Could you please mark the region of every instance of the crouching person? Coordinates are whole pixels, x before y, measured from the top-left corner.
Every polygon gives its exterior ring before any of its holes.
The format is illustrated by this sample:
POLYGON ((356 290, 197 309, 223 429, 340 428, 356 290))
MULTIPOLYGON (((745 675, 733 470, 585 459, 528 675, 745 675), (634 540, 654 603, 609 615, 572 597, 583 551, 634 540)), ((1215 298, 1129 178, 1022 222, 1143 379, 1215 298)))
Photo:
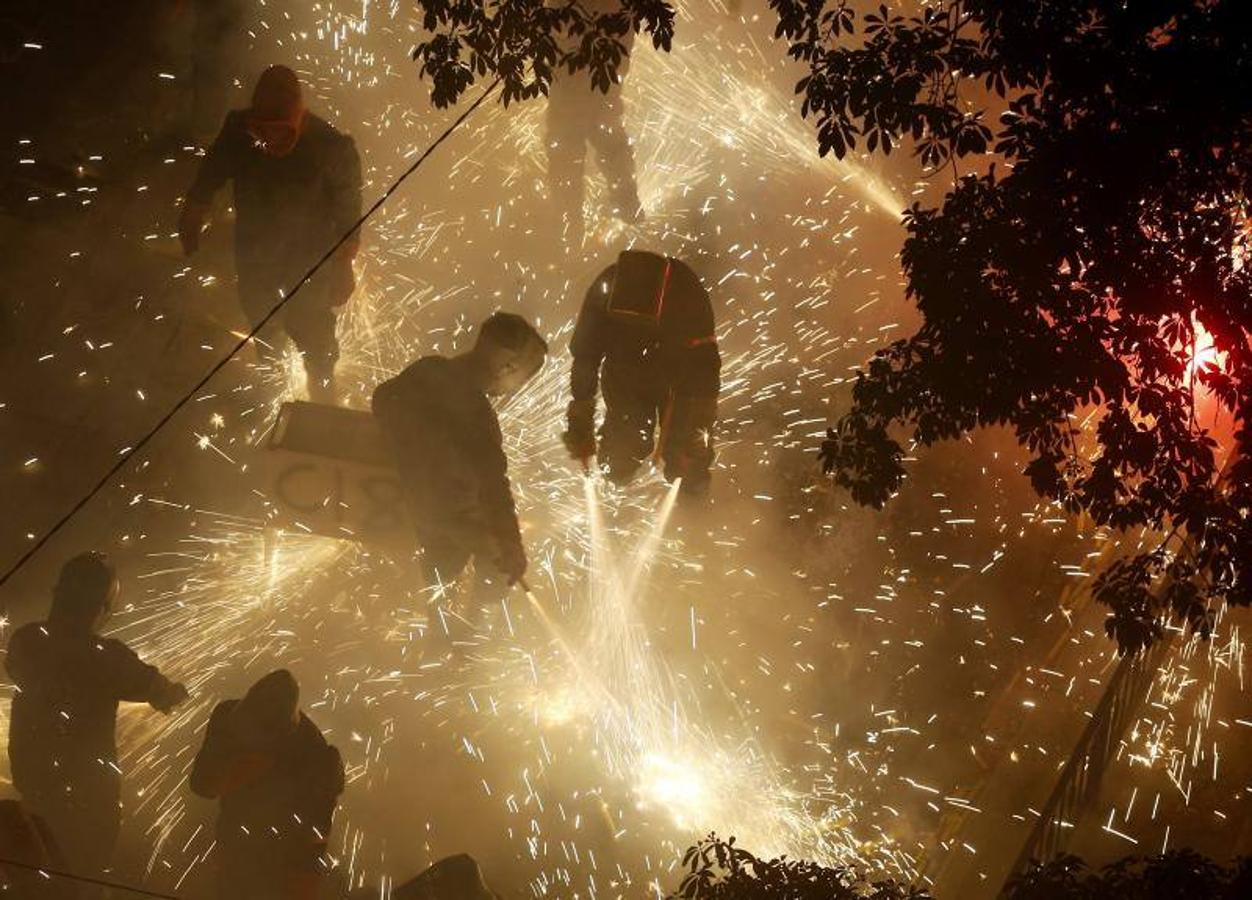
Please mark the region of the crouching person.
POLYGON ((344 766, 339 753, 299 707, 299 686, 290 672, 282 669, 269 673, 252 686, 242 700, 223 700, 213 711, 191 773, 190 788, 199 796, 220 801, 216 828, 219 896, 233 900, 308 900, 316 896, 326 867, 324 856, 334 810, 344 786, 344 766))
POLYGON ((572 457, 587 466, 594 455, 610 480, 622 486, 630 482, 649 458, 661 463, 666 481, 681 479, 682 497, 702 498, 709 488, 721 363, 710 297, 695 272, 679 260, 644 251, 625 251, 595 279, 586 295, 571 342, 571 398, 563 440, 572 457), (602 392, 606 413, 596 441, 595 417, 597 397, 602 392))

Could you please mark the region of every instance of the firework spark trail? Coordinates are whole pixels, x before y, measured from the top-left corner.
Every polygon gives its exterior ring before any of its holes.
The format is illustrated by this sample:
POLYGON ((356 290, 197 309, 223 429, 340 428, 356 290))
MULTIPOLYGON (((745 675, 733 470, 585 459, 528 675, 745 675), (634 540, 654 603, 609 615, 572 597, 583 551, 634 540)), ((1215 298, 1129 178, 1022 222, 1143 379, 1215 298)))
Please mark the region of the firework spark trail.
POLYGON ((636 602, 678 496, 679 484, 671 485, 631 555, 624 579, 610 544, 592 479, 586 479, 584 488, 593 564, 587 575, 592 620, 581 645, 568 641, 539 607, 545 623, 571 661, 572 679, 556 689, 564 704, 596 720, 599 745, 613 773, 631 783, 640 803, 664 810, 681 829, 723 828, 766 853, 789 853, 829 862, 856 859, 860 848, 847 831, 834 823, 848 813, 833 796, 825 806, 786 788, 769 758, 751 741, 728 747, 694 722, 657 645, 648 638, 636 602))
MULTIPOLYGON (((828 860, 864 858, 903 872, 910 866, 899 851, 860 844, 866 796, 880 796, 906 772, 917 784, 933 782, 924 753, 906 766, 862 746, 843 764, 828 719, 805 720, 801 739, 774 727, 791 723, 770 704, 820 716, 826 705, 863 705, 832 690, 798 703, 762 646, 727 662, 668 653, 653 592, 691 609, 693 633, 700 602, 724 607, 714 625, 730 633, 701 642, 701 653, 721 653, 744 633, 768 624, 797 644, 823 625, 798 591, 816 589, 822 611, 842 600, 836 574, 785 595, 764 593, 744 565, 711 588, 649 591, 646 569, 691 562, 693 553, 657 529, 657 476, 617 492, 570 471, 559 444, 565 368, 554 358, 528 390, 500 411, 528 544, 552 587, 544 607, 571 650, 540 659, 548 643, 484 634, 480 662, 457 669, 418 658, 430 608, 390 576, 387 563, 365 549, 302 534, 284 534, 277 552, 266 555, 265 502, 253 518, 193 512, 154 531, 145 599, 120 615, 121 631, 154 660, 192 678, 195 701, 171 719, 123 715, 123 766, 143 795, 127 809, 153 837, 149 871, 191 872, 202 866, 212 839, 182 795, 186 766, 212 702, 238 688, 231 674, 276 661, 309 664, 315 715, 345 750, 352 785, 339 815, 337 845, 357 884, 396 873, 396 843, 377 822, 367 787, 384 795, 410 764, 390 735, 396 721, 428 722, 435 738, 502 732, 518 740, 482 771, 502 809, 500 843, 528 854, 546 891, 564 896, 573 873, 597 873, 588 842, 558 841, 559 801, 537 811, 539 789, 527 784, 516 814, 509 802, 512 774, 553 766, 581 790, 596 789, 629 811, 618 823, 633 839, 614 862, 625 884, 642 870, 669 883, 664 865, 699 828, 735 832, 746 847, 828 860), (551 720, 591 723, 567 749, 556 747, 562 733, 534 709, 540 703, 560 713, 551 720), (650 811, 665 823, 639 836, 650 811), (570 653, 593 678, 571 671, 570 653), (782 747, 791 753, 785 766, 771 756, 782 747), (753 606, 778 605, 753 619, 753 606)), ((857 315, 874 297, 846 301, 837 275, 859 272, 856 207, 884 221, 904 207, 895 192, 857 161, 822 161, 773 64, 744 27, 687 29, 692 46, 638 55, 624 89, 647 217, 641 225, 604 224, 601 241, 630 240, 704 253, 708 230, 728 235, 707 252, 726 356, 721 410, 727 429, 718 478, 769 467, 780 448, 810 445, 823 432, 829 407, 776 420, 802 391, 829 395, 884 335, 859 333, 857 315), (787 210, 761 202, 776 193, 789 195, 787 210)), ((371 388, 422 353, 460 350, 478 305, 508 306, 528 291, 545 301, 545 330, 561 342, 570 328, 553 309, 578 285, 509 249, 509 235, 546 196, 543 108, 491 107, 457 142, 447 177, 387 210, 362 249, 359 292, 341 318, 342 372, 352 406, 366 407, 371 388)), ((335 97, 378 182, 439 123, 440 114, 412 111, 412 72, 388 59, 408 59, 397 4, 334 11, 331 3, 294 13, 336 19, 319 33, 283 26, 284 40, 319 77, 318 94, 335 97)), ((1242 645, 1235 634, 1209 662, 1179 654, 1124 758, 1138 771, 1147 758, 1180 797, 1215 758, 1207 749, 1218 679, 1242 671, 1242 645)), ((866 614, 859 642, 880 645, 891 681, 934 621, 903 616, 906 598, 937 606, 950 584, 917 592, 902 548, 877 596, 847 598, 866 614)), ((279 367, 252 367, 248 411, 233 413, 211 444, 236 459, 265 433, 278 402, 297 395, 303 380, 293 353, 279 367)), ((1087 657, 1061 667, 1069 683, 1098 682, 1110 655, 1097 623, 1073 633, 1087 657)), ((752 549, 754 517, 735 513, 716 527, 725 546, 752 549)), ((593 173, 587 195, 588 220, 605 220, 607 182, 593 173)), ((984 643, 1009 641, 1003 621, 960 650, 982 660, 984 643)), ((1030 752, 1052 762, 1064 739, 1048 734, 1030 752)), ((234 484, 252 484, 236 467, 215 455, 210 462, 234 484)), ((942 724, 917 730, 951 756, 967 750, 944 745, 942 724)), ((969 570, 953 542, 926 549, 969 570)), ((888 717, 891 727, 873 729, 879 747, 909 722, 888 717)), ((982 625, 983 610, 964 600, 954 612, 982 625)), ((1030 523, 1063 521, 1055 509, 1037 508, 1030 523)), ((817 665, 833 649, 805 644, 817 665)), ((1018 545, 1032 533, 1010 522, 1018 545)), ((956 529, 950 512, 935 526, 956 529)), ((709 11, 686 2, 697 19, 709 11)))
MULTIPOLYGON (((653 527, 623 571, 631 590, 617 583, 615 602, 595 604, 597 645, 610 647, 632 693, 647 700, 646 710, 619 703, 598 729, 602 739, 618 748, 619 772, 631 772, 642 801, 664 810, 684 827, 693 820, 680 809, 698 798, 678 788, 677 770, 689 770, 709 825, 737 829, 746 818, 742 809, 732 815, 731 799, 741 807, 747 792, 780 799, 761 805, 760 821, 739 831, 761 837, 761 847, 802 847, 799 843, 765 838, 777 830, 805 831, 813 820, 796 815, 765 758, 749 741, 726 748, 698 733, 678 699, 671 679, 632 612, 645 567, 659 550, 663 520, 653 527)), ((426 238, 414 245, 407 232, 409 212, 401 208, 379 225, 379 241, 393 243, 386 256, 367 248, 363 256, 368 273, 343 325, 341 372, 356 396, 367 396, 371 387, 426 349, 455 350, 462 325, 413 340, 415 322, 429 321, 463 289, 456 286, 439 292, 419 283, 399 297, 382 276, 395 270, 394 260, 419 261, 437 245, 426 238)), ((290 640, 280 635, 257 643, 258 624, 308 614, 297 612, 298 591, 283 589, 283 578, 265 569, 257 538, 241 533, 221 539, 221 554, 200 561, 200 576, 209 576, 194 589, 225 612, 214 621, 196 620, 163 626, 162 633, 180 633, 187 625, 198 638, 166 646, 181 661, 220 659, 236 666, 269 654, 281 659, 290 640), (255 584, 269 584, 271 588, 257 595, 255 584)), ((531 474, 519 480, 519 504, 528 509, 541 497, 548 522, 573 519, 572 475, 549 462, 563 406, 561 365, 551 363, 532 387, 501 411, 514 469, 531 474)), ((768 392, 749 398, 749 388, 768 366, 786 357, 785 346, 768 342, 727 362, 728 402, 771 400, 768 392)), ((340 564, 317 538, 304 538, 289 548, 286 543, 268 562, 280 571, 303 572, 312 579, 340 564)), ((183 817, 176 767, 157 777, 169 786, 161 797, 160 831, 150 862, 152 866, 178 832, 183 817)), ((270 409, 300 388, 299 363, 290 352, 281 365, 257 373, 269 383, 270 409)), ((671 187, 676 167, 661 157, 683 149, 667 139, 651 144, 648 172, 664 173, 671 187)), ((359 876, 364 833, 356 825, 344 831, 344 853, 359 876)), ((572 531, 560 523, 552 530, 531 535, 546 545, 568 545, 572 531)), ((191 715, 167 723, 162 731, 184 746, 191 715)), ((656 205, 680 199, 682 190, 655 191, 644 185, 656 205)), ((530 135, 539 133, 535 112, 513 119, 530 135)), ((758 345, 757 322, 745 317, 740 324, 758 345)), ((641 501, 619 494, 614 502, 629 509, 641 501)), ((658 205, 656 221, 670 220, 658 205)), ((179 603, 198 602, 194 594, 181 598, 179 603)), ((616 565, 601 557, 606 572, 616 565)), ((699 169, 689 169, 692 178, 703 177, 699 169)), ((481 143, 475 152, 495 152, 481 143)), ((205 695, 213 694, 205 678, 205 695)))

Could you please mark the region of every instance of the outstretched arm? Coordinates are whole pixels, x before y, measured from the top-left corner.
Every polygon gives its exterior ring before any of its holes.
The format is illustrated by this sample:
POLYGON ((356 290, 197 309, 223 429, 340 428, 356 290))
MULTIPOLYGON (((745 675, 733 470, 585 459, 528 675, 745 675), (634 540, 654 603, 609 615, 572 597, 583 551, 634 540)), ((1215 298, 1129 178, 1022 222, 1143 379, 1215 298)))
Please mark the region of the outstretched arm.
POLYGON ((188 697, 187 689, 181 684, 170 680, 155 667, 142 661, 134 651, 122 642, 110 639, 101 644, 101 652, 105 653, 109 662, 109 678, 116 697, 121 701, 147 703, 159 711, 167 713, 188 697))

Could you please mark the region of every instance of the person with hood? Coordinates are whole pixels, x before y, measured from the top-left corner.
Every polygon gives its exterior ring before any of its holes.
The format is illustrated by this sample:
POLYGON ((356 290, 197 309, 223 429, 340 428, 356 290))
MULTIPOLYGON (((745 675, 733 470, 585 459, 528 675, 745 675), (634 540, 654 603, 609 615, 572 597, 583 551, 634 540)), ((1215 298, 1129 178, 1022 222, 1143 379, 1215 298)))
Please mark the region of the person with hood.
POLYGON ((71 558, 61 569, 47 621, 26 624, 15 631, 8 644, 6 666, 16 688, 11 707, 8 747, 14 785, 27 809, 45 823, 73 873, 97 877, 108 865, 119 835, 121 777, 115 733, 119 702, 140 702, 166 714, 188 697, 187 690, 141 660, 124 642, 98 635, 121 590, 114 567, 105 555, 92 551, 71 558))
POLYGON ((457 581, 472 559, 479 587, 499 593, 522 578, 528 566, 514 505, 500 426, 490 398, 506 397, 521 389, 542 368, 548 345, 529 323, 515 314, 497 312, 483 322, 471 351, 454 357, 426 356, 374 390, 372 404, 374 413, 391 446, 402 485, 407 494, 428 586, 435 587, 457 581))
POLYGON ((299 709, 299 685, 289 671, 279 668, 256 681, 241 700, 223 700, 212 711, 201 747, 195 758, 189 782, 191 790, 199 796, 220 801, 216 831, 219 896, 231 900, 305 900, 316 897, 325 870, 324 855, 336 803, 344 787, 344 767, 339 751, 328 743, 316 725, 299 709))
MULTIPOLYGON (((244 311, 254 324, 263 319, 340 238, 356 225, 361 213, 361 165, 354 141, 305 108, 300 81, 291 69, 275 64, 264 71, 257 82, 249 109, 230 111, 186 195, 178 230, 185 254, 195 253, 215 195, 229 180, 233 183, 236 216, 235 253, 239 294, 244 311)), ((336 334, 336 309, 347 301, 355 288, 352 263, 359 246, 359 234, 354 233, 282 309, 280 323, 303 357, 310 399, 316 402, 335 402, 334 372, 339 352, 336 334)))
POLYGON ((708 488, 714 455, 712 439, 720 381, 720 360, 711 301, 698 276, 681 261, 645 251, 628 250, 594 280, 586 294, 571 341, 571 398, 563 440, 571 456, 586 466, 595 455, 612 482, 625 485, 649 457, 659 457, 667 482, 681 478, 681 494, 687 497, 702 496, 708 488), (595 423, 597 395, 602 389, 606 411, 597 446, 595 423))

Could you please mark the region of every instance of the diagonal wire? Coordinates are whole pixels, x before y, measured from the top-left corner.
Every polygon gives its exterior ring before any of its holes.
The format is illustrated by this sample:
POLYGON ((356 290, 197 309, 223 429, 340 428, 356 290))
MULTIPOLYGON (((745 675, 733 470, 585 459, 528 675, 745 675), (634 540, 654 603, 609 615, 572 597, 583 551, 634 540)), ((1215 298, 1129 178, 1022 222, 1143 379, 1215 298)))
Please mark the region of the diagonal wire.
POLYGON ((118 459, 101 477, 96 484, 62 515, 56 523, 39 537, 29 549, 0 576, 0 589, 32 558, 125 467, 128 463, 231 359, 235 357, 311 278, 358 230, 422 164, 442 142, 452 134, 486 99, 501 84, 498 77, 480 94, 478 98, 429 145, 426 149, 322 256, 243 338, 188 391, 133 445, 123 450, 118 459))
POLYGON ((81 883, 125 891, 130 893, 162 900, 181 900, 177 895, 156 892, 148 889, 91 877, 79 875, 45 866, 21 862, 5 858, 0 858, 0 867, 9 866, 36 872, 45 877, 57 877, 81 883))

